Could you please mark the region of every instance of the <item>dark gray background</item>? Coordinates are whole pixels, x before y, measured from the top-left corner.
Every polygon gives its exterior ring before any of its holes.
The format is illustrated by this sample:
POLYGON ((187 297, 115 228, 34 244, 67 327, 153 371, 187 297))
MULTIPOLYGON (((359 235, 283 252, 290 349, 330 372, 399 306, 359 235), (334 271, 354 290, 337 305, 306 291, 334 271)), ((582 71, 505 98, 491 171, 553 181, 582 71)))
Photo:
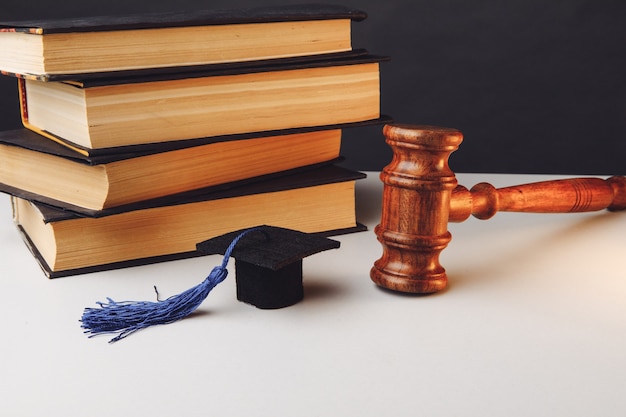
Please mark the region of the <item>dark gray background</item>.
MULTIPOLYGON (((568 174, 626 174, 626 0, 508 0, 378 0, 346 1, 340 3, 367 11, 369 18, 353 25, 353 45, 393 58, 382 66, 382 109, 399 123, 430 124, 459 128, 466 139, 451 160, 452 169, 458 172, 547 173, 568 174)), ((0 19, 7 20, 185 9, 246 7, 253 5, 286 4, 286 0, 271 1, 233 0, 227 1, 173 0, 107 0, 66 0, 62 1, 24 0, 19 2, 5 2, 0 8, 0 19)), ((345 136, 343 153, 348 166, 363 170, 379 170, 390 161, 391 153, 384 142, 380 127, 352 131, 345 136)), ((20 127, 15 79, 0 76, 0 130, 20 127)))

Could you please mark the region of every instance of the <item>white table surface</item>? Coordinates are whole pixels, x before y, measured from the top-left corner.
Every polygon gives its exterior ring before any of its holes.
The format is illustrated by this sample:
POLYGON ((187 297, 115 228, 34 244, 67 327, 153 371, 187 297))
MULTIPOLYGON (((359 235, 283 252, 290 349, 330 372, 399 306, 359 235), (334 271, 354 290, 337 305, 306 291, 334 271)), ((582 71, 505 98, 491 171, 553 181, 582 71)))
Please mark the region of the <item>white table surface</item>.
MULTIPOLYGON (((51 280, 45 278, 12 224, 8 197, 0 195, 0 247, 2 274, 0 281, 0 415, 5 416, 358 416, 626 416, 626 212, 553 215, 500 213, 487 222, 474 219, 449 226, 454 238, 440 258, 451 280, 447 291, 431 296, 400 295, 379 289, 369 280, 369 270, 382 251, 372 229, 379 221, 382 184, 374 172, 357 184, 358 218, 371 228, 366 232, 338 237, 342 248, 315 255, 304 260, 305 299, 295 306, 278 310, 260 310, 236 301, 234 272, 213 291, 194 316, 174 324, 145 329, 116 344, 108 344, 109 337, 86 338, 78 322, 84 308, 108 296, 118 300, 154 300, 153 284, 164 298, 198 284, 221 259, 221 255, 51 280)), ((469 186, 485 180, 501 186, 549 178, 540 176, 458 174, 459 183, 469 186)))

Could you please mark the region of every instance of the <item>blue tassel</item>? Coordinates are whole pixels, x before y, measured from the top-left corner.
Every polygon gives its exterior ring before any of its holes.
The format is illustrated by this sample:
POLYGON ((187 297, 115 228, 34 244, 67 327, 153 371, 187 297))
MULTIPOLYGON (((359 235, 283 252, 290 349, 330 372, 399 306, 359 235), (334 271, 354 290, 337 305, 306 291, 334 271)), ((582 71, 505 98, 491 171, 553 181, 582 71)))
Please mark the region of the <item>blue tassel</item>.
POLYGON ((202 283, 179 294, 170 297, 163 301, 151 302, 141 301, 137 302, 133 301, 116 302, 108 297, 108 302, 96 302, 101 308, 86 308, 80 321, 85 333, 91 337, 102 334, 118 334, 108 342, 113 344, 139 330, 155 325, 168 324, 184 318, 196 310, 205 299, 213 288, 227 277, 228 272, 226 268, 232 251, 239 240, 246 234, 257 229, 253 228, 244 231, 235 238, 225 252, 222 265, 214 267, 210 274, 202 283))

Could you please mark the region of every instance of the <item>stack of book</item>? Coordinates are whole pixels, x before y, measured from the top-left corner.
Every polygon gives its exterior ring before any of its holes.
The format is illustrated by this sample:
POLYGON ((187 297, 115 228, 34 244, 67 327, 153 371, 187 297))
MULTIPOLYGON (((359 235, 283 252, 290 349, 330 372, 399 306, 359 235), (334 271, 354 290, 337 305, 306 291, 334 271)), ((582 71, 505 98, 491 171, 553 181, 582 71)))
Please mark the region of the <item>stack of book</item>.
POLYGON ((365 175, 338 167, 343 130, 389 120, 380 114, 380 62, 385 59, 351 47, 351 23, 366 18, 365 13, 348 8, 316 5, 240 10, 0 23, 0 72, 17 78, 24 129, 0 132, 0 191, 12 194, 13 217, 26 242, 49 278, 196 256, 196 243, 230 231, 265 224, 313 233, 336 234, 360 229, 355 216, 354 182, 365 175))

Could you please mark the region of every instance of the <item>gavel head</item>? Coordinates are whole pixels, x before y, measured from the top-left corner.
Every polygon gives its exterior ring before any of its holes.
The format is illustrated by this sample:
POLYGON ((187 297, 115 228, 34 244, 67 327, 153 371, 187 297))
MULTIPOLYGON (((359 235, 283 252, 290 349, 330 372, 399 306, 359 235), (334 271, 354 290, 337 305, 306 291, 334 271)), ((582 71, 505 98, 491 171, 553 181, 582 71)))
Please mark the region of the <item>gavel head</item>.
POLYGON ((374 231, 383 248, 382 257, 374 263, 370 276, 377 285, 396 291, 427 294, 443 290, 447 284, 447 277, 444 269, 439 262, 439 255, 452 239, 447 227, 452 190, 457 186, 457 179, 448 164, 449 155, 462 143, 463 135, 459 130, 430 126, 393 125, 385 125, 383 131, 387 142, 393 151, 393 160, 382 171, 380 177, 384 185, 381 221, 374 231))

